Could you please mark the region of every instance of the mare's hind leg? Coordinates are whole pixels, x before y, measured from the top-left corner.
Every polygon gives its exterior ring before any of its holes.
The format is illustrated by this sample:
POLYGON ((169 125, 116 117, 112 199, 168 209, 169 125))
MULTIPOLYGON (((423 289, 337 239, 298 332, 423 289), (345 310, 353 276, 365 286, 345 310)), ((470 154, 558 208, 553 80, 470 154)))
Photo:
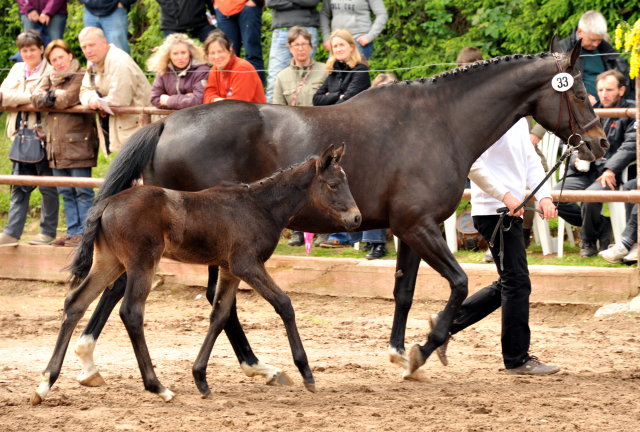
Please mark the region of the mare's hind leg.
POLYGON ((468 293, 468 278, 449 249, 442 235, 438 225, 433 221, 426 221, 421 225, 403 228, 402 238, 414 251, 449 282, 451 290, 451 295, 436 327, 429 333, 427 341, 424 346, 415 345, 411 350, 409 357, 410 361, 409 373, 412 373, 425 363, 430 354, 445 341, 450 330, 454 319, 468 293))
POLYGON ((409 367, 409 358, 405 351, 405 334, 408 315, 411 308, 414 294, 417 275, 421 259, 405 242, 400 241, 396 269, 396 277, 394 289, 395 310, 391 333, 390 341, 388 350, 391 362, 397 364, 403 368, 403 377, 408 379, 410 374, 409 367))
POLYGON ((106 384, 95 365, 93 355, 98 338, 106 323, 112 311, 120 300, 124 297, 127 281, 127 274, 123 273, 114 283, 109 289, 105 290, 87 325, 83 331, 76 344, 75 352, 82 366, 82 370, 80 374, 77 378, 80 384, 87 386, 100 386, 106 384))
POLYGON ((128 278, 125 296, 120 309, 120 316, 129 335, 141 373, 145 389, 156 394, 166 402, 170 401, 174 397, 173 393, 161 384, 154 370, 145 339, 143 325, 146 300, 150 292, 154 273, 157 263, 150 260, 146 262, 127 266, 128 278))
POLYGON ((42 402, 59 376, 66 351, 74 329, 88 307, 108 285, 112 283, 125 269, 108 247, 104 245, 103 249, 96 247, 96 253, 94 253, 94 263, 88 275, 81 285, 67 296, 65 300, 63 318, 61 327, 52 358, 41 376, 42 380, 32 399, 32 404, 36 405, 42 402))
POLYGON ((305 387, 311 392, 315 392, 315 382, 308 363, 307 357, 300 338, 295 320, 295 313, 289 297, 280 289, 267 272, 262 262, 253 262, 242 261, 240 262, 234 262, 231 268, 232 273, 247 283, 270 303, 278 314, 282 319, 286 329, 295 364, 298 368, 303 378, 305 387))
MULTIPOLYGON (((235 353, 242 369, 245 374, 250 377, 257 376, 263 376, 266 380, 266 384, 277 386, 281 385, 288 386, 293 384, 291 378, 283 371, 271 365, 261 362, 254 354, 247 339, 237 315, 236 300, 234 299, 229 318, 224 328, 224 330, 235 353)), ((216 285, 218 277, 218 266, 209 266, 209 274, 208 287, 206 295, 209 302, 213 305, 213 301, 216 291, 216 285)))
POLYGON ((227 323, 231 313, 232 306, 235 305, 235 298, 240 279, 232 275, 228 269, 222 268, 220 273, 219 286, 213 299, 213 306, 210 318, 210 325, 204 342, 194 363, 192 371, 196 385, 204 398, 208 397, 211 392, 206 379, 206 371, 208 362, 215 342, 220 333, 227 323))

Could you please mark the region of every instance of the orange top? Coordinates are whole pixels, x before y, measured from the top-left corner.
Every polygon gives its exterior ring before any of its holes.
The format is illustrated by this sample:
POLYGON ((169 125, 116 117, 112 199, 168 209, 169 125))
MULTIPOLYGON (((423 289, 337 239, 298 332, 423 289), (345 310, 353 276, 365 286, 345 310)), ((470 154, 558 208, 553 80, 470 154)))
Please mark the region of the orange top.
POLYGON ((217 98, 231 99, 252 102, 266 103, 266 99, 262 82, 254 67, 249 62, 232 54, 230 61, 226 66, 224 72, 213 66, 209 74, 207 86, 206 84, 203 103, 208 103, 212 102, 217 98))

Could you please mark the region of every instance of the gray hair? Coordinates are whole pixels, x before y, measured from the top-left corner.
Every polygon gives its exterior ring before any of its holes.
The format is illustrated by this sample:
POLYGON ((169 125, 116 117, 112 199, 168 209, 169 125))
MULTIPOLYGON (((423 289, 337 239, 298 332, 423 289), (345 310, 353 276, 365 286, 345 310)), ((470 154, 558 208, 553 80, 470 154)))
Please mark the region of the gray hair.
POLYGON ((589 10, 582 15, 578 23, 578 27, 584 32, 588 34, 596 35, 600 37, 604 37, 607 33, 607 23, 605 17, 601 13, 594 10, 589 10))
POLYGON ((100 40, 102 41, 106 40, 106 37, 102 29, 95 27, 86 27, 81 30, 81 31, 78 36, 78 40, 81 40, 87 36, 91 34, 95 34, 95 35, 99 36, 100 40))

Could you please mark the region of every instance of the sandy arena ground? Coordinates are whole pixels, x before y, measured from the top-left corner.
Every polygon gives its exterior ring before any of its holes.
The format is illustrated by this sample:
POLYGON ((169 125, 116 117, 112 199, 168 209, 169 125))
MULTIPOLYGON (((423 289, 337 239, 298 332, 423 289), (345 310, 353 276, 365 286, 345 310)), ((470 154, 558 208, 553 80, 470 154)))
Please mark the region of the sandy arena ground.
MULTIPOLYGON (((545 378, 506 376, 500 356, 500 317, 497 313, 454 339, 449 348, 450 367, 443 367, 434 355, 423 367, 422 382, 403 382, 400 368, 389 363, 387 349, 394 303, 384 300, 292 295, 299 327, 318 387, 316 395, 306 391, 294 366, 282 323, 267 302, 252 292, 240 292, 238 299, 240 318, 259 359, 285 369, 296 383, 293 387, 267 387, 262 378, 247 378, 241 371, 225 335, 218 340, 208 367, 208 380, 213 392, 211 400, 201 399, 192 379, 190 368, 205 334, 210 308, 200 289, 159 287, 152 292, 147 308, 145 332, 160 381, 178 395, 174 401, 164 404, 158 396, 145 392, 128 336, 117 314, 113 314, 97 344, 95 360, 108 385, 96 388, 81 387, 75 380, 81 368, 72 350, 89 313, 76 331, 59 379, 41 406, 31 407, 29 401, 52 352, 57 335, 66 286, 31 282, 0 281, 0 431, 102 431, 125 430, 193 431, 208 430, 304 430, 471 431, 489 430, 500 431, 637 431, 640 423, 640 316, 632 314, 593 319, 594 307, 532 305, 532 352, 544 361, 561 365, 562 373, 545 378)), ((406 347, 423 340, 428 326, 426 317, 444 305, 416 299, 408 325, 406 347)))

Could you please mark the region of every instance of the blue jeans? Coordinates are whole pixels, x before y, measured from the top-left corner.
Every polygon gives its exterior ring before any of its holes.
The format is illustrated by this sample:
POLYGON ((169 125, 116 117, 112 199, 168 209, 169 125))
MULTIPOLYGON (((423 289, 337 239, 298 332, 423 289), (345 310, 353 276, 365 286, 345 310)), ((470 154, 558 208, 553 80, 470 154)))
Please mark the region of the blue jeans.
POLYGON ((117 8, 111 15, 104 17, 98 17, 94 15, 85 7, 84 10, 84 27, 96 27, 102 29, 107 39, 108 43, 112 44, 130 54, 130 50, 128 42, 128 20, 126 8, 117 8))
POLYGON ((193 37, 198 38, 203 44, 209 34, 217 28, 208 23, 205 24, 205 25, 195 28, 188 30, 181 31, 175 30, 162 30, 165 40, 169 35, 176 33, 188 33, 193 37))
POLYGON ((357 242, 374 243, 372 244, 381 243, 386 244, 386 229, 378 229, 369 231, 349 233, 352 242, 357 242))
POLYGON ((258 73, 264 87, 266 80, 264 69, 264 63, 262 55, 261 37, 262 15, 262 8, 254 6, 245 6, 241 12, 235 15, 228 17, 224 15, 216 7, 215 11, 219 29, 224 32, 231 42, 236 55, 240 56, 241 47, 244 46, 245 52, 245 59, 252 64, 258 73))
MULTIPOLYGON (((93 188, 58 187, 58 192, 63 198, 63 203, 65 211, 67 228, 67 236, 72 237, 82 234, 88 210, 92 206, 95 196, 93 188)), ((54 176, 67 177, 91 177, 91 166, 84 168, 53 169, 54 176)))
POLYGON ((362 46, 357 40, 356 43, 359 52, 368 60, 372 54, 373 52, 373 41, 372 41, 368 44, 366 46, 362 46))
MULTIPOLYGON (((52 15, 50 18, 49 24, 43 27, 43 36, 48 36, 50 41, 61 39, 63 39, 63 36, 67 19, 67 14, 52 15)), ((39 22, 33 22, 28 19, 27 15, 23 14, 19 14, 21 19, 24 31, 31 30, 38 30, 43 25, 39 22)))
MULTIPOLYGON (((290 50, 287 44, 287 40, 289 29, 283 28, 273 30, 268 65, 268 72, 266 94, 267 103, 273 103, 273 94, 278 73, 287 67, 288 63, 292 58, 290 50)), ((318 30, 314 27, 305 27, 312 37, 312 45, 311 58, 314 59, 318 45, 318 30)))

